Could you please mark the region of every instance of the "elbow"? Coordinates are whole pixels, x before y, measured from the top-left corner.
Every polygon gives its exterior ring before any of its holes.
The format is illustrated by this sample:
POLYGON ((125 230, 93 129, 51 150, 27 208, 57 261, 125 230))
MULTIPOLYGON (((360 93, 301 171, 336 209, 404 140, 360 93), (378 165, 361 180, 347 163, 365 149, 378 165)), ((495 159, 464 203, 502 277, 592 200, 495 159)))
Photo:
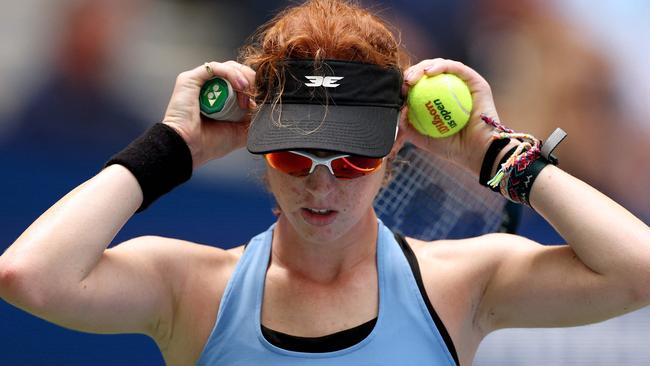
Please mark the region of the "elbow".
POLYGON ((8 291, 7 289, 15 276, 15 275, 0 264, 0 299, 4 299, 5 298, 8 291))
POLYGON ((6 260, 2 261, 0 259, 0 297, 6 300, 10 300, 11 294, 15 293, 15 289, 17 285, 20 281, 21 273, 16 266, 13 266, 6 263, 5 264, 6 260))
POLYGON ((6 255, 2 255, 4 256, 0 256, 0 297, 5 299, 5 294, 7 293, 8 289, 15 281, 16 276, 16 272, 14 268, 10 267, 7 262, 6 255))
POLYGON ((24 267, 17 264, 7 263, 0 258, 0 298, 18 307, 25 309, 36 309, 44 306, 47 301, 47 297, 43 292, 38 290, 39 287, 33 276, 30 276, 28 272, 24 267))

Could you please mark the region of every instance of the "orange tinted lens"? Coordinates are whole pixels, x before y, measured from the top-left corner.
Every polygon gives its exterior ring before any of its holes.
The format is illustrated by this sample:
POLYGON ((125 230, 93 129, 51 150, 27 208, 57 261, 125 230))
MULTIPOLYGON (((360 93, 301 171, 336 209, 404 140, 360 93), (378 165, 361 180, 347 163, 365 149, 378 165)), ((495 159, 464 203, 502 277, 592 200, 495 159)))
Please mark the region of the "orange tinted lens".
POLYGON ((266 161, 274 168, 288 174, 295 176, 304 176, 309 174, 312 162, 309 158, 305 157, 286 151, 282 151, 265 154, 266 161))
POLYGON ((352 155, 332 161, 332 168, 336 177, 341 178, 354 178, 373 173, 381 166, 382 159, 378 158, 370 158, 352 155))

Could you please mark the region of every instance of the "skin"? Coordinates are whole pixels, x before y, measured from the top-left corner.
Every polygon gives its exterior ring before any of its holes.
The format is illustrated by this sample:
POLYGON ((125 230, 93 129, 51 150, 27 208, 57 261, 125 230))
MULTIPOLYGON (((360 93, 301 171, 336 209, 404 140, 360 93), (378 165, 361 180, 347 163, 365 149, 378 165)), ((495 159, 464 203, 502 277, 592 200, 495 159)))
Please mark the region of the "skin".
MULTIPOLYGON (((107 333, 144 333, 156 341, 168 365, 194 365, 212 329, 223 292, 243 249, 226 250, 163 237, 138 237, 106 250, 109 243, 141 204, 143 195, 135 178, 124 167, 114 164, 73 190, 38 218, 0 258, 0 296, 17 307, 62 326, 88 332, 107 333)), ((505 327, 571 326, 603 320, 650 304, 650 229, 618 204, 555 166, 543 169, 531 190, 531 205, 555 227, 569 245, 547 247, 515 235, 491 234, 466 240, 425 242, 407 238, 420 264, 424 284, 432 303, 452 337, 462 365, 470 365, 480 341, 490 332, 505 327)), ((360 324, 377 316, 378 302, 375 250, 377 223, 371 203, 382 182, 383 172, 352 180, 337 180, 321 166, 311 176, 298 178, 269 169, 269 183, 283 212, 274 231, 272 256, 267 273, 261 323, 273 329, 298 336, 322 336, 360 324), (301 213, 303 207, 336 209, 338 213, 331 225, 311 226, 301 213)), ((245 145, 245 125, 203 121, 198 114, 198 94, 201 85, 210 78, 203 65, 179 75, 164 121, 177 130, 190 147, 195 168, 245 145)), ((477 175, 492 132, 474 113, 467 128, 449 139, 435 140, 417 134, 403 118, 394 154, 404 140, 450 159, 477 175)), ((404 92, 424 74, 455 73, 468 82, 477 111, 497 117, 488 82, 467 66, 448 60, 426 60, 405 70, 404 92)), ((254 71, 232 62, 210 64, 216 75, 227 78, 239 92, 240 107, 252 106, 246 96, 254 82, 254 71)))

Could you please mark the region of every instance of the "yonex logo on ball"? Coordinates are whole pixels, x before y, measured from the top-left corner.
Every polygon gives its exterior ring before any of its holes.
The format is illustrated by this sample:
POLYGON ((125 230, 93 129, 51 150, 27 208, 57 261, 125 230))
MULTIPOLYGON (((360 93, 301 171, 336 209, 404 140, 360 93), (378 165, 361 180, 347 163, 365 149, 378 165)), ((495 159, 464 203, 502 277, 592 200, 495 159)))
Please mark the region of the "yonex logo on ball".
POLYGON ((327 76, 306 76, 304 77, 310 81, 310 83, 305 83, 306 86, 311 87, 318 87, 322 86, 328 88, 335 88, 341 85, 336 83, 337 82, 345 77, 327 76))

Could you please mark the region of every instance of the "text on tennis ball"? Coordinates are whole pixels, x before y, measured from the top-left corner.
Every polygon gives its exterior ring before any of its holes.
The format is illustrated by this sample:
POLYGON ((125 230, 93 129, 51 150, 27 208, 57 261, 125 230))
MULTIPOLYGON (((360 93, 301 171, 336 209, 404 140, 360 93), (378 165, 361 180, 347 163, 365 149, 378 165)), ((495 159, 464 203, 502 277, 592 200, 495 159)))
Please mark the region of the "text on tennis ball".
POLYGON ((428 101, 425 105, 430 115, 433 117, 432 122, 433 126, 442 134, 444 134, 450 131, 450 128, 454 128, 458 125, 453 119, 450 112, 446 110, 443 103, 438 98, 432 101, 428 101))

